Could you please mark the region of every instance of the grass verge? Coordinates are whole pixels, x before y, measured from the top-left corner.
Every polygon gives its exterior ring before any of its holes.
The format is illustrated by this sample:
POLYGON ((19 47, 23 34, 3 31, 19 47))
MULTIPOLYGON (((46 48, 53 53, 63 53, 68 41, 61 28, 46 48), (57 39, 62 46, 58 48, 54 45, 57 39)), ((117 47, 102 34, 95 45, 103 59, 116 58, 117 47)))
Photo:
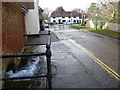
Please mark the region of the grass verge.
POLYGON ((101 34, 102 34, 113 37, 118 38, 118 37, 120 34, 120 32, 115 31, 107 29, 103 29, 97 28, 97 31, 96 28, 90 28, 85 26, 75 25, 71 25, 72 28, 81 29, 83 29, 95 32, 101 34))

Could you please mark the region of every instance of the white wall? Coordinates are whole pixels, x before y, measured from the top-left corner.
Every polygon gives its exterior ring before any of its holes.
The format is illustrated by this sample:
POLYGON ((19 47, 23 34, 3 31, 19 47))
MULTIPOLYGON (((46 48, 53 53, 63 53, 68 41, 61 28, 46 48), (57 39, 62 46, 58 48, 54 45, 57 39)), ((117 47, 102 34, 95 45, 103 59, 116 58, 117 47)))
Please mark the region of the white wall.
POLYGON ((66 20, 65 24, 74 23, 74 20, 76 20, 76 24, 78 19, 81 23, 82 19, 79 19, 79 17, 74 18, 74 17, 69 18, 67 17, 64 18, 60 17, 54 17, 56 18, 51 17, 51 22, 55 21, 54 20, 58 23, 59 23, 59 18, 61 21, 66 20), (69 21, 70 21, 70 22, 69 23, 69 21))
POLYGON ((38 0, 35 0, 34 5, 34 9, 29 9, 29 11, 27 12, 25 17, 26 29, 27 34, 38 34, 40 29, 40 28, 39 24, 40 26, 39 22, 39 18, 38 5, 38 0))

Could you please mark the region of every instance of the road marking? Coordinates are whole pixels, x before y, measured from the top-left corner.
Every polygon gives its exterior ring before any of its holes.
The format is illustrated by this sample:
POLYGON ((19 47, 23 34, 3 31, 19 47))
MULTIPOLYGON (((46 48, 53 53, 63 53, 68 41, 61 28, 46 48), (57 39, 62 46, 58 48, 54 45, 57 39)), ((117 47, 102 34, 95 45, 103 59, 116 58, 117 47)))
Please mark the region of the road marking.
POLYGON ((97 63, 101 66, 109 73, 118 80, 120 81, 120 75, 108 66, 105 64, 100 60, 93 55, 80 45, 73 40, 71 39, 68 40, 71 42, 79 48, 89 56, 97 63))

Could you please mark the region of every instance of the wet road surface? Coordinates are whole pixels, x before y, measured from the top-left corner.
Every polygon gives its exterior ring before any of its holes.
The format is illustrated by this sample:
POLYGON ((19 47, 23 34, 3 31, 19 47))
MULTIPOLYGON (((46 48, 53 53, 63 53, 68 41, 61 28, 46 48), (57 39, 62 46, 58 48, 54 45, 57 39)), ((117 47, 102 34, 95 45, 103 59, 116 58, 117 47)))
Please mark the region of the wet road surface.
POLYGON ((106 65, 110 67, 113 71, 117 72, 118 70, 118 43, 117 39, 112 39, 112 38, 101 35, 83 30, 80 31, 75 29, 71 29, 69 26, 65 26, 59 25, 61 26, 56 25, 58 26, 54 26, 51 28, 51 32, 52 30, 60 40, 61 41, 53 42, 52 45, 52 60, 53 80, 53 88, 113 88, 118 87, 118 82, 114 75, 110 74, 110 72, 106 70, 107 67, 101 65, 102 63, 94 60, 100 59, 99 60, 105 63, 102 65, 106 65), (92 56, 93 54, 94 56, 94 57, 92 56), (90 51, 90 55, 89 53, 90 51))

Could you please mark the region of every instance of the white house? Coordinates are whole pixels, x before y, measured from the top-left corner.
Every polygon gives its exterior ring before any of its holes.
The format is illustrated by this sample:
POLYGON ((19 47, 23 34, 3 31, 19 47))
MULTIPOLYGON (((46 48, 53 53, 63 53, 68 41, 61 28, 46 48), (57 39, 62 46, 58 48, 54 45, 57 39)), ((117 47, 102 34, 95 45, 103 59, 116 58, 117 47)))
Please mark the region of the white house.
POLYGON ((26 13, 25 20, 26 30, 27 34, 38 34, 40 30, 39 16, 39 9, 38 4, 38 0, 34 0, 34 9, 28 9, 30 10, 26 13))
POLYGON ((53 22, 57 24, 81 24, 82 22, 82 14, 78 13, 80 12, 74 11, 66 11, 61 7, 60 6, 57 10, 52 12, 51 15, 51 22, 53 22))

